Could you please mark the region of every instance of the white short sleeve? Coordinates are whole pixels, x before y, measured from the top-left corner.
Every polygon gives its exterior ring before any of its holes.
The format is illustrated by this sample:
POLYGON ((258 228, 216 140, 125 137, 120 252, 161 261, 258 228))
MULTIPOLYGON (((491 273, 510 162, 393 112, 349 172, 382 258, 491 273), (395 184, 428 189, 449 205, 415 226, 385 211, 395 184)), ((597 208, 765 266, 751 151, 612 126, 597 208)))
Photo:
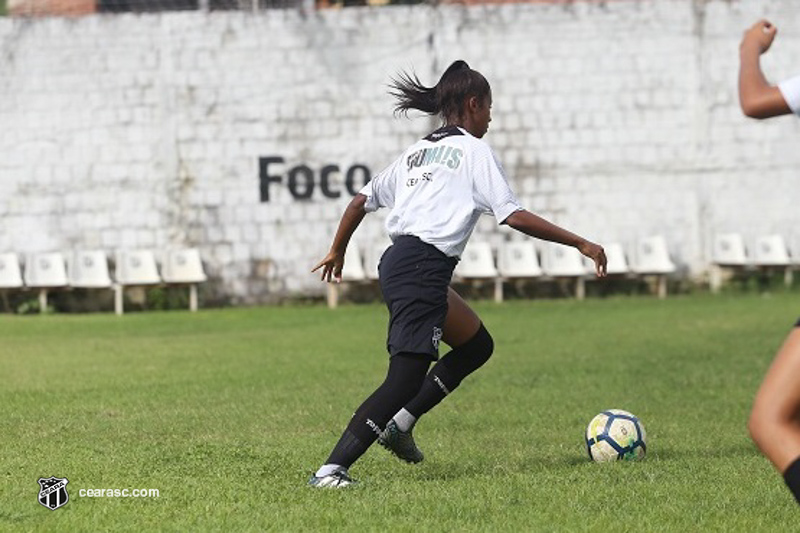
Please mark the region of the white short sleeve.
POLYGON ((782 82, 778 85, 779 89, 788 105, 795 114, 800 115, 800 75, 782 82))
POLYGON ((491 148, 484 144, 484 150, 476 150, 474 157, 474 166, 475 200, 478 207, 486 213, 493 213, 498 223, 502 223, 514 212, 523 209, 509 185, 504 171, 499 161, 491 148))
POLYGON ((397 179, 397 175, 402 159, 401 157, 370 180, 359 192, 366 196, 365 211, 369 212, 373 212, 382 207, 393 208, 395 201, 395 194, 397 179))

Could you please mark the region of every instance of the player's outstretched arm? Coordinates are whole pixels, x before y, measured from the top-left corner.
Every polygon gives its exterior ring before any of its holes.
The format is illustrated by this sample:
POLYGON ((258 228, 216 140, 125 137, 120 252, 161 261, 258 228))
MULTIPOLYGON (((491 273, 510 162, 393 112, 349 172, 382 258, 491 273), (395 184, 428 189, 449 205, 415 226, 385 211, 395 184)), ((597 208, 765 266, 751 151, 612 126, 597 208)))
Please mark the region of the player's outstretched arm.
POLYGON ((520 210, 511 214, 504 222, 511 227, 521 232, 533 237, 574 247, 594 262, 597 275, 601 277, 606 276, 606 267, 607 261, 604 250, 601 246, 585 239, 558 226, 526 210, 520 210))
POLYGON ((746 31, 741 42, 740 47, 739 93, 741 109, 745 115, 752 118, 762 119, 791 113, 791 110, 777 86, 771 85, 766 79, 761 69, 759 57, 769 49, 777 33, 777 28, 767 20, 760 20, 746 31))
POLYGON ((357 194, 347 206, 341 219, 330 250, 323 260, 312 269, 312 273, 322 268, 321 276, 321 280, 330 282, 333 276, 336 282, 341 282, 345 251, 352 235, 366 214, 365 205, 367 198, 364 194, 357 194))

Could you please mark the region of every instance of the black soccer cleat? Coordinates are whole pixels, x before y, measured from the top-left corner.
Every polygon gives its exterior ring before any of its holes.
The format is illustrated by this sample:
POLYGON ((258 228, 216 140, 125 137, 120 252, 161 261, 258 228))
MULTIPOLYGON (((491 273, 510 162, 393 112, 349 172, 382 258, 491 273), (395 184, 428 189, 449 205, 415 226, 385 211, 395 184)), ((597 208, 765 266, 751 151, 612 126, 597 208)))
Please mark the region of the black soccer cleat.
POLYGON ((413 438, 411 430, 404 432, 400 430, 394 420, 390 420, 384 430, 378 438, 378 443, 399 458, 407 462, 415 464, 421 462, 424 458, 424 454, 416 445, 413 438))

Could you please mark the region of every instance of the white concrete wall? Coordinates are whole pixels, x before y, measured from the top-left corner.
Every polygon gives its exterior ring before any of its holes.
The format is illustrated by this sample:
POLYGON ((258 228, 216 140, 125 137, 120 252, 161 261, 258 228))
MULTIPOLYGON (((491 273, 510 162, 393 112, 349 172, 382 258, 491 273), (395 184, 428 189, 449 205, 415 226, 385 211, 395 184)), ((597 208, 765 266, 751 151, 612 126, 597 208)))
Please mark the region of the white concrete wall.
MULTIPOLYGON (((800 73, 800 12, 785 1, 622 0, 597 4, 356 8, 303 15, 293 11, 92 16, 74 19, 0 19, 0 251, 20 252, 100 248, 111 254, 119 248, 199 246, 212 279, 209 289, 236 302, 264 301, 299 294, 321 294, 323 287, 307 271, 325 254, 342 210, 350 198, 343 184, 345 169, 359 163, 376 172, 435 124, 429 118, 395 119, 385 84, 397 70, 412 68, 430 85, 453 59, 463 58, 489 78, 494 92, 493 122, 486 139, 499 154, 523 203, 537 213, 600 242, 619 241, 629 246, 642 235, 664 234, 677 263, 690 275, 701 276, 708 265, 711 235, 736 230, 749 239, 775 231, 800 244, 800 120, 791 116, 760 123, 743 117, 737 103, 738 44, 743 30, 759 17, 768 16, 780 27, 778 39, 762 63, 772 82, 800 73), (339 165, 332 188, 343 192, 338 199, 325 198, 318 184, 311 200, 295 200, 287 187, 289 168, 303 164, 314 170, 317 182, 323 165, 339 165), (259 201, 259 157, 282 156, 286 164, 269 166, 284 182, 270 186, 270 201, 259 201)), ((364 247, 383 236, 382 215, 368 216, 354 238, 364 247)), ((517 237, 485 217, 475 237, 496 242, 517 237)))

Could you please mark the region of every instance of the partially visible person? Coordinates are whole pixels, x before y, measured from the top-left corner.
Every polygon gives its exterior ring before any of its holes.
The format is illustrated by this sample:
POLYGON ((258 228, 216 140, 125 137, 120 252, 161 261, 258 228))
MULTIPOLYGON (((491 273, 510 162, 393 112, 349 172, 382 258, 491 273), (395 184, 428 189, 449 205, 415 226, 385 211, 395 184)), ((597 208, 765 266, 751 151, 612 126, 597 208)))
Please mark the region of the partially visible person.
POLYGON ((800 75, 794 77, 775 85, 769 83, 763 73, 760 64, 760 56, 768 51, 777 33, 777 27, 765 20, 760 20, 748 29, 745 33, 740 46, 739 94, 741 109, 747 117, 762 119, 793 113, 800 115, 800 75))
MULTIPOLYGON (((783 476, 786 483, 796 499, 800 504, 800 320, 798 320, 775 357, 756 395, 748 423, 748 429, 755 443, 783 476)), ((760 67, 760 56, 768 51, 777 33, 777 27, 765 20, 760 20, 746 31, 740 46, 739 94, 742 111, 749 117, 760 119, 793 113, 800 115, 800 76, 796 76, 774 86, 767 81, 760 67)))

